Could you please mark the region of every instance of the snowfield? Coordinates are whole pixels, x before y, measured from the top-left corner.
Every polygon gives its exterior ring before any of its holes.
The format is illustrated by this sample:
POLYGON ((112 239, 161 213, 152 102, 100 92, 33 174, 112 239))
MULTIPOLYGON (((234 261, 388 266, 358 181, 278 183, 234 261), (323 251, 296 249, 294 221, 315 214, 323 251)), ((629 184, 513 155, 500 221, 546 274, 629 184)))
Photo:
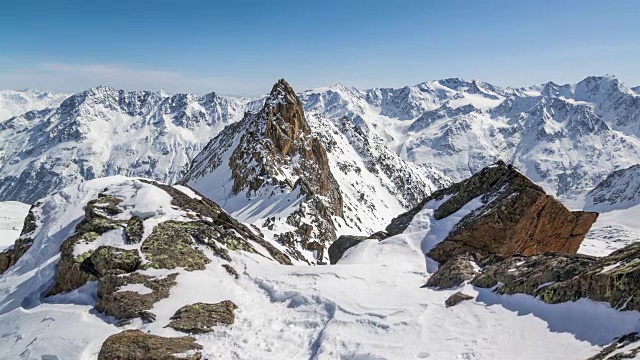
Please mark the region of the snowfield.
POLYGON ((11 201, 0 202, 0 251, 12 245, 18 237, 22 229, 25 216, 26 216, 29 210, 30 206, 19 202, 11 201))
MULTIPOLYGON (((349 250, 336 266, 285 266, 255 254, 231 251, 232 265, 241 274, 237 281, 219 265, 227 262, 204 251, 212 260, 203 271, 148 269, 143 271, 158 276, 172 272, 180 273, 169 297, 156 303, 151 311, 157 315, 156 322, 144 323, 139 319, 119 328, 114 320, 91 309, 96 300, 96 283, 90 283, 75 291, 46 298, 42 295, 52 284, 61 242, 73 233, 75 225, 83 216, 83 206, 102 191, 125 198, 123 215, 146 214, 145 225, 183 216, 170 205, 160 190, 135 179, 118 176, 93 180, 69 187, 44 199, 40 221, 33 246, 16 264, 0 277, 0 346, 4 359, 95 359, 102 343, 110 335, 132 327, 161 336, 179 336, 183 334, 165 326, 178 308, 190 303, 231 300, 238 305, 235 323, 229 327, 217 327, 213 333, 194 336, 203 347, 204 358, 217 359, 556 359, 587 359, 618 336, 640 330, 640 313, 616 311, 606 304, 583 300, 572 303, 550 305, 526 295, 498 295, 488 290, 465 285, 458 289, 438 291, 421 287, 433 272, 425 260, 424 252, 443 238, 452 226, 451 218, 459 218, 474 208, 473 201, 450 217, 437 222, 432 215, 439 201, 428 202, 403 233, 380 242, 369 240, 349 250), (443 301, 458 290, 475 297, 449 309, 443 301)), ((111 230, 96 240, 116 244, 123 239, 119 230, 111 230)), ((149 291, 141 285, 128 290, 142 292, 149 291)), ((190 196, 197 196, 183 187, 176 187, 190 196)))

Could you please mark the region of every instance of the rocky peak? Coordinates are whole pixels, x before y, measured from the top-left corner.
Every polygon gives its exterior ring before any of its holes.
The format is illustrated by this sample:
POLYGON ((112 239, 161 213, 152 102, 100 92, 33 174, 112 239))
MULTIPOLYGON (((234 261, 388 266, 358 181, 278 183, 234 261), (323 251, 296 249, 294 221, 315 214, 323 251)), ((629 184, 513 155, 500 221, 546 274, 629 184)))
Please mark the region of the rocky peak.
POLYGON ((265 136, 271 139, 279 152, 284 155, 294 155, 297 150, 291 146, 297 141, 300 141, 302 137, 310 135, 311 131, 305 117, 302 103, 286 80, 280 79, 274 86, 260 113, 264 116, 266 123, 265 136))
MULTIPOLYGON (((304 250, 318 250, 318 262, 323 258, 317 242, 328 243, 336 239, 336 230, 332 216, 343 217, 343 201, 339 186, 331 171, 327 152, 319 138, 312 132, 305 115, 302 103, 287 81, 281 78, 273 87, 262 108, 256 112, 247 112, 241 121, 225 128, 195 159, 189 172, 183 180, 206 194, 213 196, 211 189, 219 186, 230 191, 223 196, 233 197, 243 194, 241 202, 261 197, 270 201, 283 201, 292 207, 281 221, 286 223, 288 229, 293 227, 296 231, 283 234, 275 233, 277 240, 294 250, 299 242, 304 250), (223 178, 212 179, 209 175, 218 171, 224 172, 223 178), (294 195, 295 203, 288 197, 290 193, 294 195), (233 185, 227 188, 226 183, 229 179, 233 185)), ((292 250, 292 256, 302 259, 292 250)))

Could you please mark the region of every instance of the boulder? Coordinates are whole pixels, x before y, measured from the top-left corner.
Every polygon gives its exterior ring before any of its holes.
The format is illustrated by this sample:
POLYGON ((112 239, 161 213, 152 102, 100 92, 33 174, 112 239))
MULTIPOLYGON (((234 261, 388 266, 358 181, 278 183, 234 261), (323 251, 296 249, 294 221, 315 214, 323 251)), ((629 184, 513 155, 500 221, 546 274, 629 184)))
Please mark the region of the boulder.
POLYGON ((106 338, 98 355, 98 360, 191 360, 201 360, 201 353, 195 351, 203 348, 196 343, 194 337, 163 337, 144 333, 138 330, 126 330, 106 338))
POLYGON ((341 258, 344 253, 349 249, 357 245, 363 241, 368 240, 370 237, 364 236, 342 235, 329 246, 328 252, 330 264, 336 264, 341 258))
POLYGON ((547 195, 542 188, 517 171, 513 166, 499 162, 484 169, 467 179, 442 190, 436 191, 415 208, 393 220, 386 230, 391 236, 403 232, 418 212, 431 200, 446 200, 434 210, 434 219, 439 220, 447 218, 473 201, 478 201, 475 209, 461 219, 444 240, 431 249, 427 255, 434 260, 443 263, 459 254, 471 253, 481 257, 494 254, 505 255, 521 254, 532 255, 551 251, 567 253, 576 253, 585 235, 597 218, 597 212, 570 211, 551 196, 547 195))
POLYGON ((235 269, 231 265, 227 264, 223 264, 222 266, 228 274, 232 276, 237 279, 239 278, 239 275, 235 269))
POLYGON ((465 294, 461 292, 457 292, 449 297, 445 302, 446 307, 451 307, 456 305, 463 301, 469 300, 473 299, 473 297, 469 295, 465 294))
POLYGON ((235 318, 234 310, 238 308, 232 301, 227 300, 213 304, 201 303, 201 302, 185 306, 181 308, 171 317, 171 321, 167 326, 179 331, 187 333, 204 333, 213 331, 213 326, 224 325, 233 325, 235 318))
POLYGON ((125 229, 125 244, 133 244, 138 243, 142 241, 143 231, 144 233, 143 219, 137 216, 133 216, 127 221, 125 229))
POLYGON ((136 272, 124 276, 115 274, 111 272, 99 280, 98 293, 99 300, 95 307, 99 311, 111 316, 125 323, 130 319, 138 317, 149 322, 155 321, 155 315, 149 311, 153 308, 154 304, 163 299, 169 296, 171 288, 176 285, 176 278, 178 274, 171 274, 161 278, 156 278, 136 272), (147 291, 126 291, 121 289, 128 285, 137 285, 142 288, 147 289, 147 291))
POLYGON ((465 256, 461 255, 454 258, 439 266, 438 270, 431 276, 423 287, 433 287, 439 289, 448 289, 457 287, 461 285, 466 281, 471 280, 477 272, 476 268, 472 262, 465 256))
POLYGON ((87 258, 81 263, 81 268, 86 271, 91 273, 97 277, 101 277, 111 270, 119 270, 123 272, 128 273, 135 271, 140 265, 142 260, 137 249, 125 249, 109 246, 100 246, 87 258))

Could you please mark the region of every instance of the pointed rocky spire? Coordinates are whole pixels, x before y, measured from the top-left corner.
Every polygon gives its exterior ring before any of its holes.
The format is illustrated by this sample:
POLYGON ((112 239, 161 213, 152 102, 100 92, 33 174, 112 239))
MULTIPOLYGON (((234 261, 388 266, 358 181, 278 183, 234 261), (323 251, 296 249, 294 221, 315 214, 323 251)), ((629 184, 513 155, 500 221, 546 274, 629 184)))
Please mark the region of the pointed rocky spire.
POLYGON ((292 155, 296 150, 292 147, 292 143, 311 133, 310 128, 305 118, 302 104, 295 92, 285 79, 280 79, 273 87, 269 96, 266 101, 261 113, 265 117, 266 121, 265 136, 273 140, 275 147, 284 155, 292 155))

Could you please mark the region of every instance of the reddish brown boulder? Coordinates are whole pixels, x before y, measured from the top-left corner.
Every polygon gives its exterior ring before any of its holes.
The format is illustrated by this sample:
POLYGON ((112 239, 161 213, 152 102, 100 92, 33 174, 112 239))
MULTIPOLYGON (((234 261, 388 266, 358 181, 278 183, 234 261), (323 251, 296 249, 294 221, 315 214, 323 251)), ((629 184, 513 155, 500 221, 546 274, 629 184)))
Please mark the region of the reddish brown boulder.
POLYGON ((512 166, 499 162, 482 170, 470 178, 434 193, 415 209, 394 219, 387 229, 388 233, 395 234, 402 232, 425 203, 431 200, 449 198, 434 211, 434 218, 441 220, 455 213, 474 199, 480 199, 481 205, 459 221, 445 239, 428 252, 429 257, 441 263, 445 262, 457 255, 470 253, 481 257, 494 254, 503 255, 523 254, 530 255, 552 251, 566 253, 576 253, 585 235, 597 218, 598 213, 569 210, 512 166))
MULTIPOLYGON (((482 194, 474 194, 473 189, 466 189, 462 186, 461 191, 467 190, 472 194, 462 195, 465 199, 480 197, 484 204, 461 220, 446 238, 429 252, 428 256, 437 261, 444 262, 456 255, 464 253, 475 253, 482 256, 493 254, 505 255, 520 254, 531 255, 551 251, 569 253, 576 253, 585 235, 597 218, 598 214, 593 212, 571 211, 511 166, 500 163, 484 170, 464 182, 483 184, 482 188, 489 188, 482 194)), ((448 209, 459 195, 456 194, 441 206, 450 214, 459 209, 459 204, 452 209, 448 209)))

